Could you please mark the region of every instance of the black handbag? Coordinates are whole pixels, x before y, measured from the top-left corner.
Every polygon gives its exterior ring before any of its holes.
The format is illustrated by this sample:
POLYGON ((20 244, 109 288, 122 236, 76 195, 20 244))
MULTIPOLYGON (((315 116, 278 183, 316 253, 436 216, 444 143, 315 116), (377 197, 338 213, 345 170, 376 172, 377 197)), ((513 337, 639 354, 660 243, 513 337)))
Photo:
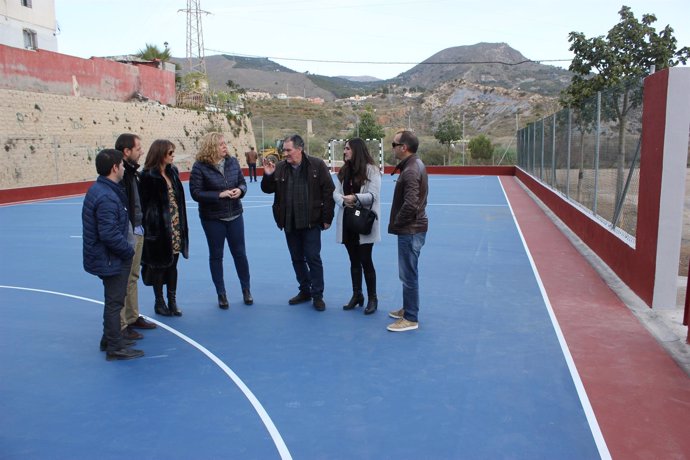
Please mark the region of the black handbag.
MULTIPOLYGON (((378 217, 375 211, 362 207, 358 205, 355 207, 346 207, 344 210, 344 228, 350 232, 358 234, 368 235, 371 233, 374 222, 378 217)), ((371 206, 373 207, 373 201, 371 206)))

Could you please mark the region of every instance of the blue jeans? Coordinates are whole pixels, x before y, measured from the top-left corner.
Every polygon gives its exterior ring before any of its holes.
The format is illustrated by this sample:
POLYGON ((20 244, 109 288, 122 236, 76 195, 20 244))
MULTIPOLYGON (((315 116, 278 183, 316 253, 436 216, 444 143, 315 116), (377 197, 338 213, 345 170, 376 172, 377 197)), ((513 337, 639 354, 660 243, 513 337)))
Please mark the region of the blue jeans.
POLYGON ((104 288, 103 336, 107 342, 107 351, 114 351, 123 348, 121 330, 121 311, 124 306, 132 260, 131 259, 123 261, 120 273, 112 276, 102 276, 101 278, 104 288))
POLYGON ((321 228, 312 228, 308 229, 294 230, 290 232, 285 232, 286 239, 297 281, 301 292, 308 293, 315 298, 320 298, 323 296, 324 286, 323 267, 320 255, 321 247, 321 228))
POLYGON ((213 282, 215 286, 217 294, 226 294, 223 272, 223 263, 224 243, 227 240, 240 283, 242 289, 250 289, 250 278, 248 260, 246 254, 243 216, 241 215, 234 220, 228 221, 216 219, 211 220, 201 219, 201 223, 205 233, 209 250, 209 265, 213 282))
POLYGON ((248 166, 248 174, 251 182, 253 178, 253 181, 257 181, 256 172, 256 163, 249 163, 248 166))
POLYGON ((403 285, 403 300, 404 318, 410 321, 418 322, 419 300, 418 269, 418 262, 421 250, 425 242, 426 232, 414 234, 398 235, 398 255, 399 277, 403 285))

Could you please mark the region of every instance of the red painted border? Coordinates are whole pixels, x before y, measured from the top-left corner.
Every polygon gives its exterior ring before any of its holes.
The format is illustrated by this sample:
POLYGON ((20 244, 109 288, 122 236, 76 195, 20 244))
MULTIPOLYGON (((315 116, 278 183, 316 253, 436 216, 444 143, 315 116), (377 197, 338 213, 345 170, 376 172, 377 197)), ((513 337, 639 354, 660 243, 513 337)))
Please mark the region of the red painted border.
POLYGON ((63 197, 84 194, 93 183, 93 181, 84 182, 60 184, 23 188, 0 190, 0 204, 8 204, 43 199, 63 197))
POLYGON ((640 267, 636 251, 592 217, 585 216, 582 211, 566 200, 559 194, 542 184, 519 168, 515 176, 552 211, 611 268, 615 273, 649 305, 651 305, 653 286, 653 267, 640 267))
POLYGON ((632 248, 591 218, 584 216, 581 211, 565 200, 558 194, 540 183, 519 168, 515 175, 536 195, 570 228, 649 306, 653 305, 662 178, 664 142, 669 71, 668 69, 656 73, 644 80, 643 118, 637 227, 636 232, 636 247, 632 248))
POLYGON ((517 180, 505 177, 501 180, 511 205, 572 356, 610 453, 614 459, 672 459, 690 458, 690 412, 687 404, 690 399, 690 381, 686 373, 682 370, 554 224, 518 184, 517 180))
MULTIPOLYGON (((83 194, 88 190, 93 181, 86 182, 59 184, 22 188, 0 190, 0 204, 7 204, 40 199, 55 198, 83 194)), ((427 167, 429 174, 479 175, 514 176, 516 168, 513 166, 480 166, 458 167, 431 166, 427 167)), ((189 180, 189 172, 181 172, 180 176, 183 181, 189 180)), ((257 176, 263 175, 263 168, 258 167, 257 170, 257 176)), ((393 167, 386 167, 386 173, 393 172, 393 167)), ((244 174, 248 175, 248 168, 243 168, 244 174)))

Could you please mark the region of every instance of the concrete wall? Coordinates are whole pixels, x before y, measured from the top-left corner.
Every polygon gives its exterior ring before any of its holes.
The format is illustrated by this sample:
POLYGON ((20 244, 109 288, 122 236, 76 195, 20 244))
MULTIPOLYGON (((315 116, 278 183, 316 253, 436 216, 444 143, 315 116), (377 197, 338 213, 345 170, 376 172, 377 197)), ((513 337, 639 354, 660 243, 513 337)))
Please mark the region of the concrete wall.
POLYGON ((58 47, 56 35, 56 17, 54 0, 31 0, 32 7, 24 7, 19 0, 1 0, 0 5, 0 44, 21 48, 24 48, 23 28, 29 29, 35 32, 37 36, 37 48, 52 51, 57 51, 58 47))
POLYGON ((79 97, 0 89, 0 189, 11 189, 94 180, 96 176, 94 157, 102 148, 113 148, 116 137, 123 132, 131 132, 142 136, 145 153, 153 139, 167 138, 176 144, 176 163, 182 172, 191 169, 199 138, 211 129, 225 133, 231 155, 237 155, 242 165, 246 166, 243 153, 252 145, 256 145, 250 120, 245 118, 241 125, 229 123, 225 115, 172 108, 154 103, 104 101, 79 97))
POLYGON ((175 105, 175 72, 145 66, 130 65, 98 58, 84 59, 43 50, 34 51, 0 45, 0 88, 56 94, 90 97, 108 100, 129 101, 136 92, 151 100, 166 104, 175 105))

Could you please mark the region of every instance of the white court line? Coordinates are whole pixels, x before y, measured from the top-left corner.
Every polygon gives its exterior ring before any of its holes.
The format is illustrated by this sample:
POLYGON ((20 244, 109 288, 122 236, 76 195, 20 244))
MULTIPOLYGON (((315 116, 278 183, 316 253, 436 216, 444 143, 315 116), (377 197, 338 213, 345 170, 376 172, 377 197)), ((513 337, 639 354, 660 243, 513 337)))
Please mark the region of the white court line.
MULTIPOLYGON (((18 204, 22 204, 34 206, 82 206, 84 202, 78 201, 79 202, 59 203, 54 203, 42 201, 40 202, 30 202, 16 203, 18 204)), ((58 198, 54 198, 57 199, 62 199, 62 197, 58 198)), ((49 200, 53 200, 55 199, 51 199, 49 200)))
POLYGON ((435 204, 428 203, 427 206, 446 206, 469 207, 508 207, 508 205, 504 204, 473 204, 451 203, 433 203, 435 204))
POLYGON ((430 174, 429 177, 433 177, 433 181, 435 182, 448 181, 455 181, 459 178, 463 180, 467 180, 480 179, 487 177, 487 176, 482 175, 474 176, 465 176, 457 177, 459 176, 451 177, 443 177, 446 175, 442 175, 430 174))
MULTIPOLYGON (((189 337, 171 327, 152 318, 146 317, 149 320, 185 341, 197 349, 224 371, 242 392, 252 405, 264 424, 272 439, 282 459, 287 459, 292 460, 291 455, 282 437, 272 421, 270 417, 256 397, 238 376, 221 360, 215 355, 203 346, 189 337)), ((53 291, 23 287, 0 285, 0 288, 18 290, 51 294, 103 305, 103 302, 97 300, 65 293, 53 291)))
MULTIPOLYGON (((268 204, 258 205, 253 205, 251 206, 243 205, 243 209, 263 208, 272 206, 272 203, 266 203, 268 204)), ((186 209, 198 209, 198 206, 193 205, 191 206, 186 206, 186 209)))
POLYGON ((504 195, 517 229, 545 304, 562 351, 573 381, 595 442, 601 458, 607 460, 612 458, 607 446, 594 412, 579 374, 549 299, 533 258, 530 252, 523 234, 500 178, 496 178, 504 195))

